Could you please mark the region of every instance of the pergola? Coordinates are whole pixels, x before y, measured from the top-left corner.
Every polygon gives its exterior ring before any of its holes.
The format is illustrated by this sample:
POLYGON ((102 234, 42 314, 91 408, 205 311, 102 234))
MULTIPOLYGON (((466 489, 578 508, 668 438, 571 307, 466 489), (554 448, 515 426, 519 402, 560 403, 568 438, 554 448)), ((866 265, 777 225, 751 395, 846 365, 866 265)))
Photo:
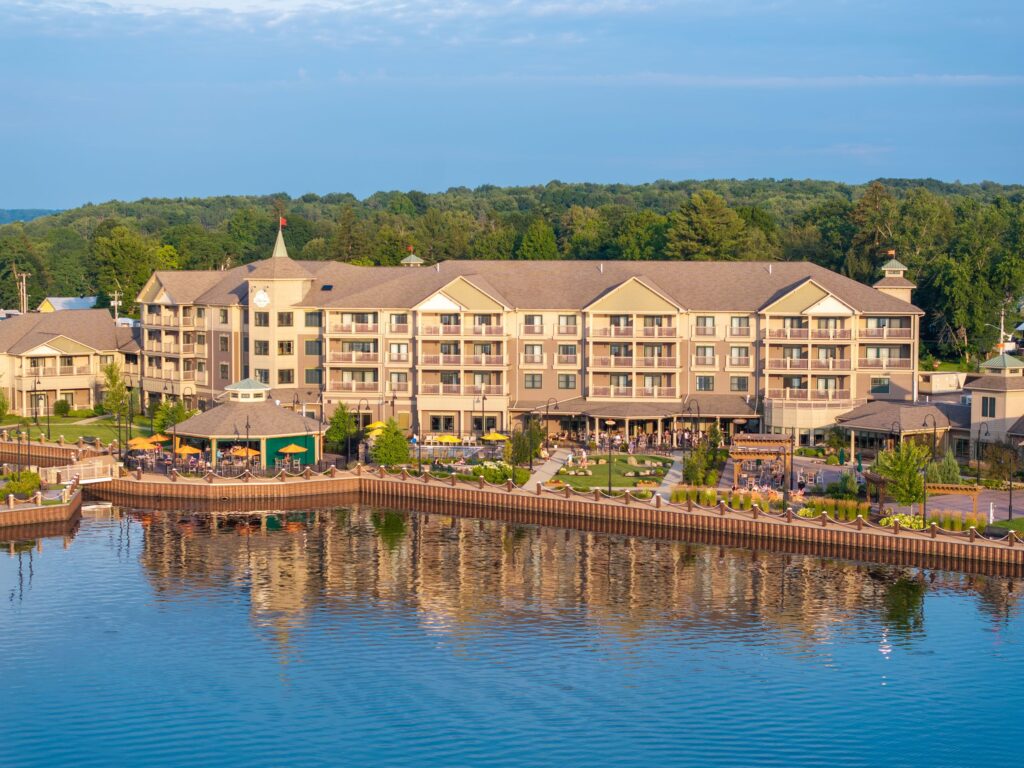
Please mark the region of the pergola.
POLYGON ((761 433, 740 433, 734 435, 729 450, 729 456, 733 460, 734 486, 738 486, 743 462, 748 461, 783 461, 785 475, 788 483, 792 477, 793 449, 793 437, 761 433))

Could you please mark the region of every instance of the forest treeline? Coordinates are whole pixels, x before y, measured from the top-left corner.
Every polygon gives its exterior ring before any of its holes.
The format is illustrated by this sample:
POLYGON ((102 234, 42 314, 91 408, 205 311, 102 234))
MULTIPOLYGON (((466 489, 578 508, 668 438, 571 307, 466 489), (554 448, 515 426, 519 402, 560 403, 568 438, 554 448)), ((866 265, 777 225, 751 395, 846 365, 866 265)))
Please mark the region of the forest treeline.
POLYGON ((655 183, 640 185, 551 183, 539 186, 454 188, 442 193, 380 192, 362 200, 348 194, 239 196, 187 199, 149 199, 88 205, 25 222, 0 225, 0 306, 16 307, 15 269, 30 272, 29 291, 33 304, 46 295, 109 295, 120 288, 130 313, 135 294, 154 269, 220 269, 269 256, 279 215, 287 217, 286 240, 292 257, 315 260, 333 259, 368 265, 393 265, 406 255, 409 246, 429 262, 447 259, 809 260, 869 284, 880 278, 879 268, 893 248, 918 286, 914 302, 927 312, 923 334, 930 349, 948 357, 970 358, 993 347, 1001 308, 1016 322, 1024 292, 1024 186, 951 183, 928 180, 880 179, 864 186, 823 181, 729 180, 655 183))

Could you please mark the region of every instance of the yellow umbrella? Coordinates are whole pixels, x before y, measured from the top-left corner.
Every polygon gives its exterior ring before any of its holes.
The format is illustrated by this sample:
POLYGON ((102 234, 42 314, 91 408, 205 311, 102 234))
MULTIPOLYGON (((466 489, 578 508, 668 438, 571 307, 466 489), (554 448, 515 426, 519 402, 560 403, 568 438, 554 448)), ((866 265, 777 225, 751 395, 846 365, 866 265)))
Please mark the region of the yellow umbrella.
POLYGON ((445 434, 438 437, 436 442, 447 444, 458 444, 462 442, 457 436, 445 434))
POLYGON ((383 429, 378 428, 370 431, 365 434, 369 437, 377 437, 383 433, 383 429))
POLYGON ((198 454, 202 453, 202 450, 193 446, 187 445, 183 445, 176 450, 176 453, 183 455, 191 455, 198 454))
POLYGON ((254 449, 241 446, 237 446, 230 451, 231 455, 246 457, 251 457, 259 455, 259 451, 254 449))
POLYGON ((147 438, 149 442, 156 443, 169 441, 171 438, 165 435, 158 433, 147 438))
POLYGON ((487 434, 483 435, 481 439, 487 441, 506 441, 510 438, 502 433, 492 432, 487 434))
POLYGON ((385 422, 380 421, 376 421, 367 425, 366 428, 368 430, 374 430, 381 429, 387 426, 385 422))
POLYGON ((300 446, 296 444, 290 444, 278 450, 279 453, 290 454, 295 454, 307 452, 307 448, 300 446))
POLYGON ((135 448, 146 449, 154 447, 151 441, 143 437, 133 437, 128 442, 128 446, 131 448, 135 448))

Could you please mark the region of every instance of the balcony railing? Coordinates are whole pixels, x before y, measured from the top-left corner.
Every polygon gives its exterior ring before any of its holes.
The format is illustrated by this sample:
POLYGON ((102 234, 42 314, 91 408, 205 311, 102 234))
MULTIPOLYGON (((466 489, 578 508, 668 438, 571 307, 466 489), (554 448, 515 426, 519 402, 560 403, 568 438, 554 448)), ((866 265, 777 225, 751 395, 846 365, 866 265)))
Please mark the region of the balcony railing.
POLYGON ((502 396, 506 394, 504 384, 451 384, 428 383, 420 385, 419 390, 422 395, 489 395, 502 396))
POLYGON ((751 369, 753 362, 753 358, 748 355, 746 356, 731 356, 727 358, 727 365, 732 368, 751 369))
POLYGON ((677 362, 675 356, 653 356, 649 357, 642 357, 636 358, 636 367, 641 368, 675 368, 677 362))
POLYGON ((504 355, 483 354, 463 355, 463 365, 470 366, 479 366, 500 367, 505 365, 506 361, 504 355))
POLYGON ((579 359, 577 355, 556 355, 556 365, 569 365, 574 366, 578 365, 578 359, 579 359))
POLYGON ((594 337, 630 337, 634 335, 634 326, 631 325, 627 326, 621 326, 589 327, 588 334, 594 337))
POLYGON ((636 335, 646 337, 675 337, 677 334, 677 329, 673 326, 643 326, 638 329, 636 335))
POLYGON ((521 365, 543 365, 545 362, 545 354, 523 354, 521 357, 521 365))
POLYGON ((389 381, 388 386, 389 390, 393 392, 407 392, 409 389, 409 381, 389 381))
POLYGON ((769 399, 778 399, 796 401, 828 402, 843 401, 848 401, 852 398, 850 390, 815 389, 799 388, 769 388, 766 394, 769 399))
POLYGON ((732 338, 749 338, 752 332, 750 326, 738 326, 730 325, 728 328, 728 336, 732 338))
POLYGON ((470 332, 474 335, 496 336, 503 335, 504 330, 502 325, 475 325, 471 327, 470 332))
POLYGON ((80 366, 61 366, 58 368, 59 374, 63 376, 88 374, 90 372, 90 368, 88 365, 80 366))
POLYGON ((849 329, 837 328, 811 329, 810 338, 813 340, 850 340, 852 337, 852 331, 849 329))
POLYGON ((633 367, 634 358, 631 356, 597 356, 592 358, 591 365, 598 368, 628 368, 633 367))
POLYGON ((717 365, 717 356, 713 355, 709 356, 705 355, 698 355, 693 357, 692 365, 695 367, 712 367, 717 365))
POLYGON ((329 362, 336 363, 379 363, 380 356, 378 352, 360 352, 350 351, 348 352, 332 352, 329 356, 329 362))
POLYGON ((809 367, 813 370, 851 370, 851 360, 844 358, 811 358, 809 367))
POLYGON ((676 398, 676 387, 654 386, 652 387, 638 387, 634 390, 637 397, 657 398, 676 398))
POLYGON ((522 333, 525 335, 542 335, 544 332, 544 324, 526 324, 522 326, 522 333))
POLYGON ((431 336, 446 335, 451 336, 456 335, 460 335, 462 331, 462 325, 431 325, 429 326, 421 326, 419 333, 422 335, 431 336))
POLYGON ((803 358, 770 358, 766 367, 770 370, 807 370, 809 367, 809 359, 805 357, 803 358))
POLYGON ((879 338, 902 339, 908 339, 912 338, 912 329, 901 327, 883 327, 879 328, 863 328, 858 331, 861 338, 879 338))
POLYGON ((806 328, 776 328, 767 330, 766 335, 767 339, 783 339, 806 340, 810 338, 810 329, 806 328))
POLYGON ((715 337, 717 329, 716 326, 704 326, 698 325, 693 327, 693 335, 696 337, 715 337))
POLYGON ((860 368, 869 369, 884 369, 907 370, 912 369, 912 359, 908 357, 891 357, 887 358, 861 358, 858 362, 860 368))
POLYGON ((379 332, 379 323, 336 323, 330 325, 329 329, 331 333, 345 334, 352 333, 364 333, 375 334, 379 332))
POLYGON ((335 391, 346 392, 380 392, 380 381, 335 381, 330 384, 331 389, 335 391))
POLYGON ((557 334, 564 336, 578 336, 580 327, 579 325, 559 325, 557 328, 557 334))
POLYGON ((397 352, 388 352, 388 361, 392 363, 407 363, 410 361, 410 357, 409 353, 405 352, 401 353, 397 352))
POLYGON ((408 334, 410 331, 410 327, 408 323, 397 324, 393 323, 389 327, 389 332, 393 334, 399 335, 408 334))

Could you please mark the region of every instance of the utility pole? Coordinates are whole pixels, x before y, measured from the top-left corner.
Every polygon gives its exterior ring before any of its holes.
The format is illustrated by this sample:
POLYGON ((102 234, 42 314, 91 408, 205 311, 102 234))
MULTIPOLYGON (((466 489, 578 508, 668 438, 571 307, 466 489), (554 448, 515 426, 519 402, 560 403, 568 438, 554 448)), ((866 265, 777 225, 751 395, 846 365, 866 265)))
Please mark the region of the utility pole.
POLYGON ((28 310, 27 289, 27 278, 31 276, 29 273, 18 271, 15 266, 14 271, 15 278, 18 283, 19 301, 19 306, 21 314, 27 314, 28 310))
POLYGON ((119 318, 119 307, 121 304, 120 298, 123 292, 116 290, 112 292, 110 306, 114 309, 115 317, 116 322, 119 318))

